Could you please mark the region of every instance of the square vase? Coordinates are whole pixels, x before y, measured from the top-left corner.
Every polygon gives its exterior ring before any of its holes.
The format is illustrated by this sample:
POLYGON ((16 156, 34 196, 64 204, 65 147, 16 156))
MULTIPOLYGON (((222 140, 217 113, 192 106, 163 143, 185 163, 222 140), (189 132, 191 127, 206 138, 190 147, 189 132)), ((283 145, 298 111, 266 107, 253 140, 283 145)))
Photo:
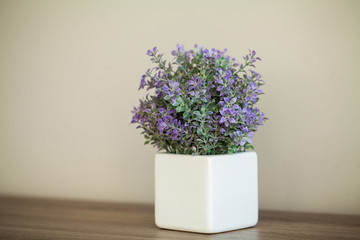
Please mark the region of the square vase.
POLYGON ((234 154, 198 156, 160 153, 155 156, 155 221, 158 228, 204 233, 215 233, 251 227, 257 224, 258 218, 258 190, 257 167, 257 155, 254 151, 234 154))

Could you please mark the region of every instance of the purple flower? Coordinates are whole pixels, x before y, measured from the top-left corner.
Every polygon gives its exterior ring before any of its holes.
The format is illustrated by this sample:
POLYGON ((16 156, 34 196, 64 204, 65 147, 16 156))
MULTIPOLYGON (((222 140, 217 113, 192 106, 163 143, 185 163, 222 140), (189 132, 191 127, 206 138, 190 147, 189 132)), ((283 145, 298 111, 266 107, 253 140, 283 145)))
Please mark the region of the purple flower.
POLYGON ((255 106, 263 92, 260 88, 264 84, 261 74, 254 71, 254 64, 261 59, 256 56, 256 52, 252 50, 244 57, 244 63, 235 63, 236 59, 226 55, 227 49, 219 50, 213 48, 209 49, 195 45, 195 49, 187 50, 179 43, 171 53, 175 57, 174 61, 165 61, 161 52, 155 47, 147 51, 147 55, 156 66, 141 76, 139 90, 144 89, 150 92, 132 112, 131 124, 137 124, 136 128, 141 128, 146 139, 146 143, 150 143, 161 150, 174 153, 187 154, 225 154, 230 151, 235 152, 244 151, 251 144, 254 133, 267 117, 255 106))
POLYGON ((195 77, 191 80, 187 82, 188 87, 189 85, 188 90, 199 89, 200 85, 201 87, 202 79, 196 76, 193 76, 195 77))
POLYGON ((230 119, 229 117, 229 123, 236 123, 236 120, 235 119, 231 117, 230 119))
POLYGON ((143 75, 142 76, 139 88, 137 89, 139 90, 144 88, 146 84, 145 77, 147 76, 145 74, 143 75))
POLYGON ((220 121, 218 122, 221 123, 225 123, 226 122, 226 118, 225 117, 221 117, 220 121))

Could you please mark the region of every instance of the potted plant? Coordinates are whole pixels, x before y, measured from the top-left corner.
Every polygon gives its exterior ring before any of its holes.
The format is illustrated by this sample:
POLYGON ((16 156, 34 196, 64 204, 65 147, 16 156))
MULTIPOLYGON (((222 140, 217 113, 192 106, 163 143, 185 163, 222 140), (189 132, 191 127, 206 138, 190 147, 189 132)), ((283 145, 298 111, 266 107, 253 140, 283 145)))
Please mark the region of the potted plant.
POLYGON ((259 87, 264 84, 260 74, 254 71, 254 63, 261 59, 251 50, 244 58, 244 62, 240 64, 233 58, 226 55, 226 49, 223 51, 195 46, 192 50, 185 50, 183 46, 178 46, 172 53, 174 59, 168 63, 155 47, 147 52, 155 66, 142 76, 139 90, 146 88, 149 92, 144 99, 140 100, 140 105, 134 109, 131 123, 137 124, 146 140, 144 144, 152 144, 161 151, 155 156, 155 221, 157 226, 161 228, 204 233, 214 233, 255 226, 258 220, 257 153, 246 151, 255 148, 251 145, 253 136, 259 125, 263 125, 264 115, 256 106, 262 91, 259 87))

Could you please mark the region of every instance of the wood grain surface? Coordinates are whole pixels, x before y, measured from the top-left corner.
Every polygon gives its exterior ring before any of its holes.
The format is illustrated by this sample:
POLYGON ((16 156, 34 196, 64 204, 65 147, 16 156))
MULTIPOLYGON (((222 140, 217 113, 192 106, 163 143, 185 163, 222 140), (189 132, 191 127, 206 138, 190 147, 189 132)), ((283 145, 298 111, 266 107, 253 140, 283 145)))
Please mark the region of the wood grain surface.
POLYGON ((244 239, 248 240, 257 239, 322 239, 326 240, 337 239, 360 239, 360 216, 352 215, 340 215, 309 213, 301 213, 270 211, 260 211, 260 219, 256 227, 211 235, 167 230, 156 228, 154 221, 154 210, 152 205, 129 204, 97 202, 26 198, 0 196, 0 239, 119 239, 136 240, 167 239, 171 240, 180 239, 195 239, 226 240, 244 239))

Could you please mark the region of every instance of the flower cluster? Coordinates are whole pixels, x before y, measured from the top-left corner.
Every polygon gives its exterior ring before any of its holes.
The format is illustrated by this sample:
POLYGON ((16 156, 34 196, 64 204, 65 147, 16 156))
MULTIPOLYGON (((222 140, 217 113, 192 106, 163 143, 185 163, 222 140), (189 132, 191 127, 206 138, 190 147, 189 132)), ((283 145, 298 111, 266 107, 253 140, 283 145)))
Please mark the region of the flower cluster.
POLYGON ((237 63, 235 58, 230 58, 226 53, 226 49, 222 51, 214 49, 210 50, 196 45, 190 50, 186 50, 183 46, 177 45, 177 49, 171 52, 175 59, 169 62, 163 59, 163 54, 159 53, 156 47, 146 52, 156 66, 150 69, 142 76, 139 89, 145 89, 149 91, 145 98, 140 101, 140 105, 132 111, 133 115, 131 123, 138 124, 137 128, 141 128, 146 140, 145 144, 151 144, 169 153, 205 155, 223 154, 241 152, 253 147, 251 144, 254 133, 266 118, 262 112, 255 106, 259 99, 259 95, 263 94, 260 86, 264 84, 260 74, 254 71, 254 63, 260 59, 255 52, 250 50, 241 64, 237 63))

